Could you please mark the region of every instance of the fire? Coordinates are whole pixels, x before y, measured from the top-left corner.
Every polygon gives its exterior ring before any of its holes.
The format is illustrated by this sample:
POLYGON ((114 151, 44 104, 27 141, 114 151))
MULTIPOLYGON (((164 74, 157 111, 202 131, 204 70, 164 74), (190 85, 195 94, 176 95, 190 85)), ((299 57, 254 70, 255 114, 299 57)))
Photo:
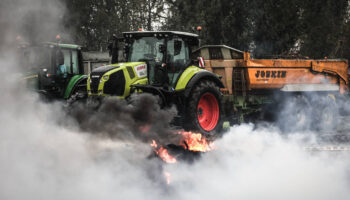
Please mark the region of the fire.
MULTIPOLYGON (((208 142, 206 138, 199 133, 185 132, 187 131, 181 131, 177 133, 181 135, 182 135, 182 141, 181 145, 187 150, 192 151, 203 152, 207 152, 212 150, 216 148, 212 142, 208 142)), ((169 163, 175 163, 178 161, 177 160, 174 156, 170 155, 167 149, 157 144, 158 143, 154 140, 151 141, 153 142, 149 145, 153 148, 154 151, 164 162, 169 163)))
MULTIPOLYGON (((215 147, 212 142, 208 142, 206 138, 199 133, 195 133, 183 131, 179 131, 178 134, 182 135, 182 140, 180 145, 186 149, 186 150, 191 151, 206 152, 215 149, 215 147)), ((154 140, 150 143, 150 145, 153 149, 153 150, 164 162, 169 163, 176 163, 177 159, 173 156, 169 154, 168 149, 167 149, 160 145, 154 140)), ((166 180, 166 183, 169 184, 171 183, 171 174, 165 171, 163 174, 166 180)))
POLYGON ((206 138, 201 135, 203 134, 197 133, 188 132, 184 131, 180 131, 179 134, 181 134, 183 137, 184 144, 183 145, 185 148, 191 151, 196 151, 205 152, 213 150, 215 147, 213 143, 209 142, 208 142, 206 138))
POLYGON ((169 154, 167 149, 163 147, 160 147, 157 149, 158 146, 156 142, 154 141, 156 140, 152 140, 152 143, 150 144, 153 148, 155 152, 164 162, 169 163, 175 163, 177 162, 176 158, 169 154))
POLYGON ((177 162, 176 158, 175 158, 169 154, 166 148, 160 147, 156 152, 162 160, 163 160, 168 163, 175 163, 177 162))
POLYGON ((152 142, 150 145, 152 146, 150 147, 157 148, 158 145, 157 144, 154 139, 153 141, 152 139, 152 142))

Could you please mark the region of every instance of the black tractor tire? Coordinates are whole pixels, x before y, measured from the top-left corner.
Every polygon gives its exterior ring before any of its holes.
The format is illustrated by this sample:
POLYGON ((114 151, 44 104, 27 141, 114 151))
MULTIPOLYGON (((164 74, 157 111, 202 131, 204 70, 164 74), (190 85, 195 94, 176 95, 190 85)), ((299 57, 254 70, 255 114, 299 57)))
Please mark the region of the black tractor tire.
POLYGON ((204 80, 197 83, 192 89, 187 99, 187 103, 185 111, 184 126, 185 130, 194 131, 198 131, 207 137, 213 137, 218 136, 222 129, 223 125, 222 94, 217 84, 212 81, 204 80))
POLYGON ((78 89, 74 91, 73 91, 69 98, 67 100, 67 105, 70 106, 71 106, 76 103, 84 103, 85 105, 88 96, 87 93, 86 89, 78 89))

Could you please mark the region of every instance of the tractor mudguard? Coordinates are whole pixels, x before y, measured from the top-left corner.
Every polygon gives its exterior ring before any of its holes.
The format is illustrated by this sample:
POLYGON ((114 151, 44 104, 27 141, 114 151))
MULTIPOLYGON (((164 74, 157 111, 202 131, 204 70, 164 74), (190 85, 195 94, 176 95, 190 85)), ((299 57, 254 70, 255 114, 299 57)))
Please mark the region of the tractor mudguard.
POLYGON ((152 94, 159 97, 161 101, 160 103, 161 107, 168 106, 173 102, 170 102, 171 99, 174 94, 174 92, 168 91, 161 87, 149 85, 145 85, 135 84, 136 85, 131 85, 131 89, 134 90, 142 90, 143 92, 152 94))
POLYGON ((191 78, 186 86, 184 94, 186 98, 187 97, 188 97, 194 85, 201 80, 206 79, 206 80, 210 80, 217 84, 220 88, 224 88, 224 86, 223 84, 217 75, 209 71, 203 70, 198 72, 191 78))
POLYGON ((78 85, 84 81, 87 81, 88 77, 87 75, 76 75, 72 77, 69 82, 67 86, 64 94, 64 98, 67 99, 69 98, 73 90, 74 91, 78 85))

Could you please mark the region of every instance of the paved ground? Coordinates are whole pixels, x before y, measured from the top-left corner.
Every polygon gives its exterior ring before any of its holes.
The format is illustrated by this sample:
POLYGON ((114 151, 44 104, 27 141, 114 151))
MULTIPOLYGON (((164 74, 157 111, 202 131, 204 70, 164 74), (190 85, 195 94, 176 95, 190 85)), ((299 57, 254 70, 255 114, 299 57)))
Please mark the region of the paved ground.
POLYGON ((312 145, 305 147, 305 150, 316 151, 333 151, 331 152, 348 151, 350 154, 350 116, 344 116, 346 117, 341 117, 339 121, 340 122, 336 130, 332 131, 321 131, 319 132, 319 136, 316 143, 312 145))

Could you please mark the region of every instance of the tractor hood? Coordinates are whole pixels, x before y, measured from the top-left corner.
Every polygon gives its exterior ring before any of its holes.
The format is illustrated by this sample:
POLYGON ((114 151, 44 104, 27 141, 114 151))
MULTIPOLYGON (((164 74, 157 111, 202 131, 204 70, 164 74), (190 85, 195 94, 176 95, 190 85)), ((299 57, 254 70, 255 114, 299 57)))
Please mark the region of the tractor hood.
POLYGON ((34 90, 38 90, 39 88, 39 77, 37 73, 26 73, 26 74, 22 76, 22 81, 23 79, 24 83, 28 89, 34 90))
POLYGON ((94 69, 89 76, 88 81, 88 94, 91 96, 108 96, 110 95, 122 97, 124 98, 130 94, 130 85, 140 83, 138 84, 143 84, 147 83, 147 64, 143 62, 129 62, 127 63, 119 63, 107 66, 104 66, 94 69))
POLYGON ((111 70, 119 68, 121 66, 101 66, 103 67, 99 67, 95 69, 91 72, 91 77, 94 78, 100 78, 102 75, 111 70))

